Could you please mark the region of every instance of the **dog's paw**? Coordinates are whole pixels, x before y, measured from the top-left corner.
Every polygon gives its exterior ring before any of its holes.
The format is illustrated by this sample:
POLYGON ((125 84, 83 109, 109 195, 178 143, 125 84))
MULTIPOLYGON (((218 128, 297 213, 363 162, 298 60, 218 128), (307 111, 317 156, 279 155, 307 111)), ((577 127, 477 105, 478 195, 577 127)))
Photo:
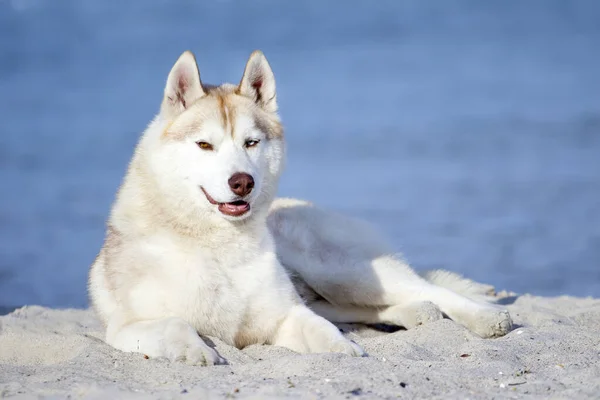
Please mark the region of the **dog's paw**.
POLYGON ((483 338, 492 338, 504 336, 512 330, 513 323, 509 313, 507 310, 499 309, 495 307, 491 307, 479 311, 474 315, 472 321, 467 327, 475 333, 483 338))
POLYGON ((443 319, 443 315, 439 307, 433 303, 429 301, 426 301, 419 303, 414 306, 414 321, 415 325, 422 325, 433 322, 443 319))
POLYGON ((170 343, 166 345, 165 354, 168 359, 174 362, 183 362, 190 365, 194 365, 209 366, 226 364, 226 360, 219 356, 216 351, 204 343, 170 343))
POLYGON ((367 355, 365 351, 357 344, 350 340, 345 339, 337 341, 333 344, 327 352, 341 353, 356 357, 362 357, 367 355))
POLYGON ((301 353, 341 353, 353 356, 362 356, 366 355, 363 349, 355 343, 345 338, 337 327, 323 317, 319 316, 302 304, 293 308, 280 326, 274 338, 269 343, 279 346, 286 347, 294 351, 301 353))
POLYGON ((172 319, 167 324, 164 346, 164 354, 169 360, 174 361, 184 362, 191 365, 201 365, 206 366, 226 364, 226 361, 212 348, 204 342, 190 325, 179 319, 172 319))

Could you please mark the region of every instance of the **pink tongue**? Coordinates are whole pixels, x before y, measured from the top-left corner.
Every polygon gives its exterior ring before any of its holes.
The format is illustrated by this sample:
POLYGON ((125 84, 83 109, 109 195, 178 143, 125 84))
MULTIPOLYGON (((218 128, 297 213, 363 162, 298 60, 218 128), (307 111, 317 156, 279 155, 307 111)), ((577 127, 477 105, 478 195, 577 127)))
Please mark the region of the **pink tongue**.
POLYGON ((232 203, 221 203, 218 208, 222 212, 226 214, 236 215, 240 215, 244 213, 249 210, 249 204, 247 203, 236 204, 232 203))

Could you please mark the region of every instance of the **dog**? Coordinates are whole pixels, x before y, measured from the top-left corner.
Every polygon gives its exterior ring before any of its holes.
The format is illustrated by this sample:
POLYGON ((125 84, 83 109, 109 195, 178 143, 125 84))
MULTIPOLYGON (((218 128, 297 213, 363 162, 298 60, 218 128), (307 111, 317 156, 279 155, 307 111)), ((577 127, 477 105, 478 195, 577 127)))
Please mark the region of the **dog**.
POLYGON ((409 329, 447 316, 484 338, 499 337, 509 332, 513 324, 507 311, 486 301, 490 288, 443 270, 420 275, 411 269, 373 228, 365 222, 329 212, 301 200, 275 198, 279 179, 285 162, 284 132, 278 112, 275 78, 267 59, 259 50, 250 55, 239 84, 203 85, 194 55, 184 51, 168 75, 160 110, 140 139, 114 203, 107 225, 104 243, 89 272, 90 302, 106 328, 106 343, 118 349, 201 366, 227 363, 202 337, 213 336, 239 349, 255 343, 282 346, 300 353, 338 352, 354 356, 365 356, 364 349, 341 334, 335 323, 393 324, 409 329))

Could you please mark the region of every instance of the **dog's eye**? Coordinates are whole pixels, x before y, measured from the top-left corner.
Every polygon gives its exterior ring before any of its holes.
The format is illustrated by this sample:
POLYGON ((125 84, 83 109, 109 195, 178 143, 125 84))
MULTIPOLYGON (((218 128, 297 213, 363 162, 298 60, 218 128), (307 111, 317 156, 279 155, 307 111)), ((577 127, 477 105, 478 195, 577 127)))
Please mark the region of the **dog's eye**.
POLYGON ((204 142, 201 141, 196 143, 200 149, 209 151, 213 150, 213 146, 210 143, 204 142))
POLYGON ((261 141, 257 139, 249 139, 245 141, 245 147, 248 148, 254 147, 261 141))

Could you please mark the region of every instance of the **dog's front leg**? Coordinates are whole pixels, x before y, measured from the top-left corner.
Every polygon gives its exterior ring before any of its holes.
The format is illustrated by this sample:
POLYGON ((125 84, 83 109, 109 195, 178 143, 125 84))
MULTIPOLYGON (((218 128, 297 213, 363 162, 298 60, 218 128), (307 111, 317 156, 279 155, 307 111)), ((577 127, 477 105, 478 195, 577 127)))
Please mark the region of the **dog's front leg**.
POLYGON ((324 353, 331 352, 344 353, 353 356, 363 356, 367 354, 355 343, 345 338, 340 332, 338 328, 324 318, 317 315, 304 305, 295 305, 289 311, 280 325, 271 344, 278 346, 286 347, 300 353, 324 353))
POLYGON ((195 329, 183 319, 175 317, 170 317, 154 320, 138 321, 130 323, 122 323, 122 319, 113 316, 108 324, 106 338, 107 343, 122 351, 142 353, 151 357, 165 357, 172 361, 182 361, 192 365, 214 365, 227 363, 213 348, 209 347, 199 336, 195 329))

